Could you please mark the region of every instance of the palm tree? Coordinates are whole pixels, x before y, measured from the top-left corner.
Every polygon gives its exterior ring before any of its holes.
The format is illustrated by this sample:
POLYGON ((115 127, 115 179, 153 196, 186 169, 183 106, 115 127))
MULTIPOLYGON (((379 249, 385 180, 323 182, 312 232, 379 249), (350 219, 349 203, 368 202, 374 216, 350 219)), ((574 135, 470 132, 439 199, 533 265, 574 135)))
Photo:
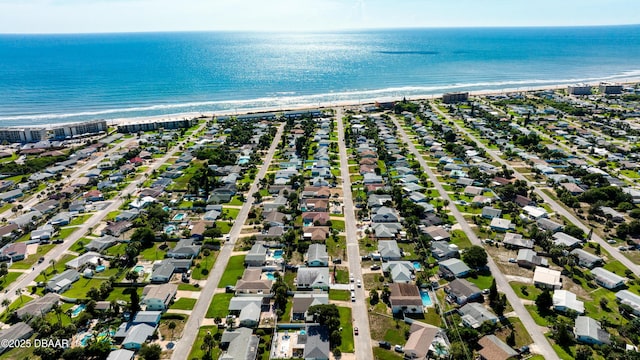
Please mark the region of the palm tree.
POLYGON ((170 321, 168 324, 168 329, 171 330, 171 338, 173 341, 174 335, 174 331, 177 325, 176 324, 174 321, 170 321))
POLYGON ((9 300, 5 298, 2 302, 1 305, 4 307, 8 307, 10 304, 11 303, 10 300, 9 300))
POLYGON ((209 331, 204 337, 203 339, 203 343, 201 346, 201 350, 204 350, 206 354, 205 357, 210 359, 212 350, 215 346, 215 342, 213 337, 209 331))
POLYGON ((15 290, 15 294, 20 298, 21 304, 23 303, 22 292, 22 290, 23 289, 19 288, 15 290))
POLYGON ((55 259, 50 259, 49 262, 50 266, 51 264, 52 269, 51 273, 55 273, 56 271, 55 267, 56 263, 55 259))

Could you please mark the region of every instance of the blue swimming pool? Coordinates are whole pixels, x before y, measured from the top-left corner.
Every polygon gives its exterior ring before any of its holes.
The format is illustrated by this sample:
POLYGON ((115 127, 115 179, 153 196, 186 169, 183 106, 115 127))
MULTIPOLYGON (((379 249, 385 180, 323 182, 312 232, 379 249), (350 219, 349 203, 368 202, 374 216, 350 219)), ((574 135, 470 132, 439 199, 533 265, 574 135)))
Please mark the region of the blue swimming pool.
POLYGON ((140 273, 144 272, 144 266, 140 265, 137 265, 139 266, 134 267, 133 271, 140 273))
POLYGON ((282 250, 275 250, 273 253, 273 258, 276 259, 282 259, 284 251, 282 250))
POLYGON ((413 262, 413 266, 415 270, 420 271, 421 269, 421 264, 418 262, 413 262))
POLYGON ((84 304, 80 304, 73 310, 72 311, 72 318, 77 317, 81 312, 85 310, 86 306, 84 304))
POLYGON ((166 234, 170 234, 174 232, 176 228, 174 225, 169 225, 165 227, 164 230, 166 234))
POLYGON ((186 215, 185 213, 180 213, 176 214, 173 218, 173 221, 182 221, 186 215))
POLYGON ((96 267, 95 271, 98 272, 102 272, 106 270, 106 267, 104 265, 100 265, 96 267))
POLYGON ((432 301, 429 295, 428 291, 424 290, 420 290, 421 297, 423 305, 424 306, 430 306, 432 305, 432 301))
POLYGON ((272 272, 267 272, 266 275, 267 279, 273 281, 277 280, 276 279, 275 274, 272 272))

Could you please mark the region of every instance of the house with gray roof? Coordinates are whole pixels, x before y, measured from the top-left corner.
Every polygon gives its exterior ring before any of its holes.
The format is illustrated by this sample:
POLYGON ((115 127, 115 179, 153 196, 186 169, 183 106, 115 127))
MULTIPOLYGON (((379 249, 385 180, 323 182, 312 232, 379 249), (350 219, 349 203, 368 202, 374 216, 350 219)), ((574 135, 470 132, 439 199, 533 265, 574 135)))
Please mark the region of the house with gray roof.
POLYGON ((624 286, 627 279, 601 267, 598 267, 591 270, 591 273, 594 277, 597 284, 603 287, 611 290, 619 288, 624 286))
POLYGON ((640 317, 640 295, 634 293, 628 290, 621 290, 616 293, 616 299, 619 304, 624 304, 631 307, 633 310, 633 314, 640 317))
POLYGON ((30 338, 34 332, 32 328, 28 324, 24 322, 18 322, 5 329, 0 330, 0 354, 12 348, 4 345, 9 345, 9 343, 30 338))
POLYGON ((152 336, 156 328, 152 326, 145 324, 139 324, 131 326, 127 331, 127 333, 122 343, 122 347, 125 349, 133 349, 137 350, 141 348, 144 343, 152 336))
POLYGON ((468 327, 476 329, 480 327, 485 321, 488 321, 495 324, 498 320, 498 317, 494 313, 489 310, 481 303, 472 302, 465 305, 458 309, 458 313, 461 315, 463 324, 468 327))
POLYGON ((163 312, 167 310, 176 296, 178 288, 176 284, 164 284, 160 285, 149 285, 144 288, 142 302, 145 306, 146 304, 145 311, 161 311, 163 312))
POLYGON ((329 305, 329 300, 328 293, 324 292, 320 293, 300 293, 296 292, 293 297, 292 310, 291 318, 294 320, 303 320, 309 322, 313 322, 313 317, 308 314, 308 310, 311 306, 320 305, 329 305))
POLYGON ((467 276, 471 270, 462 260, 453 258, 442 261, 439 262, 439 270, 443 277, 447 278, 451 278, 456 277, 458 278, 467 276))
POLYGON ((247 304, 240 312, 238 316, 239 324, 241 327, 254 328, 258 326, 260 319, 261 309, 260 305, 252 302, 247 304))
POLYGON ((262 266, 266 264, 267 252, 268 249, 263 242, 256 242, 250 249, 245 257, 244 261, 245 265, 258 267, 262 266))
POLYGON ((38 211, 31 211, 31 212, 21 215, 18 216, 12 219, 8 220, 9 224, 15 224, 22 228, 32 223, 33 223, 35 217, 36 220, 41 218, 42 217, 42 213, 38 211))
POLYGON ((65 267, 70 269, 79 270, 88 264, 98 265, 101 260, 101 255, 95 252, 89 251, 75 258, 70 260, 66 264, 65 262, 65 267))
POLYGON ((502 214, 502 210, 487 206, 483 207, 481 217, 491 219, 495 218, 499 218, 502 214))
POLYGON ((524 239, 522 235, 515 233, 506 233, 502 242, 506 247, 528 249, 532 249, 534 245, 533 241, 529 239, 524 239))
POLYGON ((563 225, 546 218, 541 218, 536 221, 536 223, 541 230, 555 232, 561 231, 563 229, 563 225))
POLYGON ((536 251, 529 249, 519 249, 516 261, 519 266, 532 269, 538 266, 549 267, 548 259, 537 255, 536 251))
POLYGON ((400 260, 402 257, 401 249, 400 249, 396 240, 382 240, 378 242, 378 251, 382 260, 387 261, 400 260))
POLYGON ((601 266, 605 263, 603 259, 580 248, 578 248, 571 251, 570 254, 575 255, 578 259, 578 265, 586 268, 591 269, 597 266, 601 266))
POLYGON ((552 239, 553 243, 556 245, 566 246, 568 248, 573 249, 579 246, 582 242, 583 241, 572 236, 562 232, 557 232, 553 234, 552 239))
POLYGON ((85 245, 85 249, 92 251, 102 251, 107 249, 113 246, 118 243, 118 238, 110 235, 106 235, 99 238, 93 239, 87 244, 85 245))
POLYGON ((484 300, 481 290, 474 284, 465 279, 453 279, 449 284, 445 286, 445 291, 448 295, 448 299, 457 303, 457 304, 462 306, 468 302, 472 302, 480 300, 484 300))
POLYGON ((107 360, 133 360, 134 358, 135 352, 130 350, 122 349, 117 349, 119 350, 114 350, 110 352, 107 358, 107 360))
POLYGON ((414 273, 414 268, 412 263, 408 261, 390 261, 382 263, 382 269, 383 273, 388 274, 391 278, 393 283, 410 283, 414 278, 413 271, 414 273))
POLYGON ((328 290, 331 282, 331 279, 329 269, 326 267, 299 267, 298 270, 296 280, 296 285, 298 290, 309 289, 317 289, 328 290))
POLYGON ((140 311, 136 313, 136 314, 132 321, 131 320, 132 325, 141 324, 146 324, 154 327, 158 325, 160 321, 162 315, 162 311, 140 311))
POLYGON ((174 273, 176 269, 174 263, 168 259, 159 262, 153 266, 151 278, 151 283, 165 283, 169 282, 174 273))
POLYGON ((43 316, 50 311, 51 308, 60 301, 60 296, 55 293, 46 293, 44 296, 34 299, 25 304, 21 307, 16 310, 16 315, 21 319, 28 315, 33 317, 38 316, 43 316))
POLYGON ((68 290, 75 281, 79 280, 80 276, 79 272, 73 269, 68 269, 52 278, 47 282, 45 287, 46 291, 60 294, 68 290))
POLYGON ((330 347, 328 329, 323 326, 309 325, 306 329, 304 336, 298 336, 298 343, 304 343, 303 359, 325 360, 328 360, 330 356, 330 347))
POLYGON ((501 232, 505 232, 511 229, 513 225, 512 224, 511 220, 496 217, 491 220, 490 227, 492 230, 501 232))
POLYGON ((201 246, 195 244, 193 238, 189 238, 185 239, 182 239, 178 241, 173 249, 169 250, 165 255, 170 258, 181 259, 192 259, 198 256, 201 246))
POLYGON ((253 329, 241 327, 231 330, 225 330, 222 335, 221 339, 220 346, 224 351, 218 360, 252 360, 256 358, 259 340, 257 336, 253 334, 253 329))
POLYGON ((371 221, 375 223, 396 223, 400 221, 400 217, 395 209, 389 207, 383 206, 377 210, 371 218, 371 221))
POLYGON ((608 332, 602 328, 599 322, 592 318, 587 316, 578 316, 575 321, 574 334, 577 342, 582 343, 598 345, 606 344, 610 344, 610 336, 608 332))
POLYGON ((459 249, 457 245, 449 243, 445 241, 431 241, 431 251, 432 255, 435 259, 439 261, 448 259, 453 258, 459 258, 459 249))
POLYGON ((308 251, 306 255, 306 260, 307 266, 312 267, 325 267, 329 265, 329 260, 330 258, 328 254, 327 249, 325 244, 314 243, 309 246, 308 251))

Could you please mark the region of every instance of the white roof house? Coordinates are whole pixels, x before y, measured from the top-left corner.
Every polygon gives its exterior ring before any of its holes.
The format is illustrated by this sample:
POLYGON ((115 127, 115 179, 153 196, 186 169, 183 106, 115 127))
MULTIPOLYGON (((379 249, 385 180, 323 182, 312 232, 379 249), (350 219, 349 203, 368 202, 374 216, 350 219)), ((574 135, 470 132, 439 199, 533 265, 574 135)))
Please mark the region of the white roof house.
POLYGON ((591 273, 594 277, 597 284, 608 289, 615 289, 624 285, 624 284, 627 279, 601 267, 598 267, 591 270, 591 273))
POLYGON ((562 287, 561 272, 543 267, 538 267, 535 268, 533 280, 535 285, 540 287, 554 289, 559 289, 562 287))
POLYGON ((576 294, 566 290, 561 290, 559 289, 554 291, 553 296, 553 306, 554 310, 564 312, 571 310, 575 311, 579 314, 584 314, 584 303, 576 298, 576 294))
POLYGON ((633 313, 640 316, 640 296, 628 290, 621 290, 616 293, 616 299, 620 304, 624 304, 629 306, 633 309, 633 313))

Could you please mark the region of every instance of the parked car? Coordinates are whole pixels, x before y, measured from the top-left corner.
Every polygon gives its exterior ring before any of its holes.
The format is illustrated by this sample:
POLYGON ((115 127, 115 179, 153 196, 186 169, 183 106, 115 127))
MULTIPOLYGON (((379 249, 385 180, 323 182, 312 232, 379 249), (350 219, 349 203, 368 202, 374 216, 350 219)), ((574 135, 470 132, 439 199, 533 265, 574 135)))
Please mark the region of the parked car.
POLYGON ((514 258, 510 258, 507 260, 511 263, 516 263, 516 259, 514 258))
POLYGON ((45 261, 45 258, 44 257, 40 257, 38 261, 38 265, 39 264, 45 261))
POLYGON ((385 341, 379 341, 379 347, 381 348, 390 350, 392 346, 391 345, 389 342, 385 341))
POLYGON ((395 351, 401 353, 403 352, 403 347, 400 345, 395 345, 394 350, 395 351))
POLYGON ((379 270, 381 268, 380 265, 376 264, 372 265, 371 265, 370 269, 373 270, 379 270))
POLYGON ((230 285, 227 285, 225 288, 225 293, 235 293, 235 287, 230 285))
POLYGON ((360 287, 362 286, 361 281, 359 278, 357 281, 357 287, 361 288, 360 287))
POLYGON ((356 335, 356 337, 359 333, 359 331, 357 327, 354 327, 354 335, 356 335))

